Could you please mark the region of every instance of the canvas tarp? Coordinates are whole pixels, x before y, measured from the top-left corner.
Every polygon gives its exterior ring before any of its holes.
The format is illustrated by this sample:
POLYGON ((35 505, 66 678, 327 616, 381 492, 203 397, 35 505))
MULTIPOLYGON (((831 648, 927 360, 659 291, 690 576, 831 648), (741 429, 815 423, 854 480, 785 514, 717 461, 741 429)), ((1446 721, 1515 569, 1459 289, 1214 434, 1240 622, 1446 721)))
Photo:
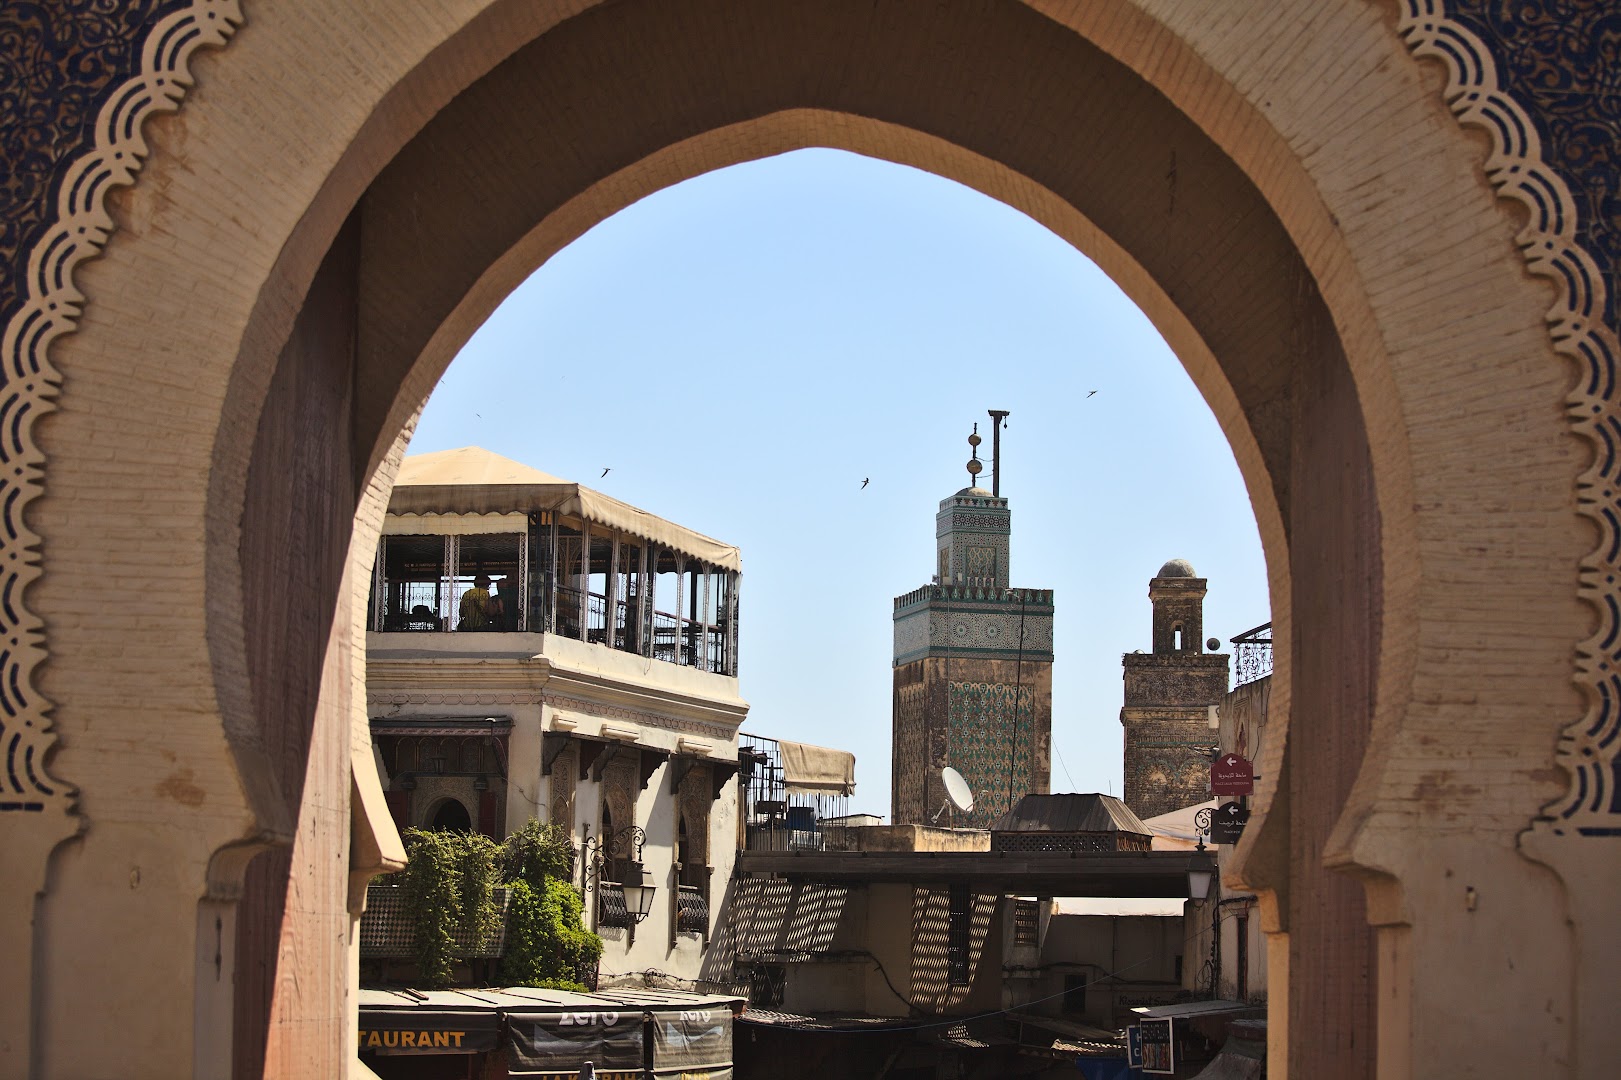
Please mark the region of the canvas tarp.
POLYGON ((789 793, 830 795, 834 794, 851 795, 855 786, 855 757, 853 753, 783 740, 779 744, 786 787, 789 793))
POLYGON ((674 1077, 703 1076, 710 1080, 732 1080, 732 1009, 722 1006, 704 1009, 664 1010, 653 1013, 653 1072, 656 1077, 674 1077))
POLYGON ((502 523, 511 515, 546 509, 621 531, 725 570, 740 571, 739 548, 693 531, 624 502, 574 483, 548 475, 475 446, 404 458, 388 508, 392 515, 497 515, 502 523))
POLYGON ((576 1077, 585 1061, 591 1062, 599 1079, 618 1074, 640 1078, 644 1065, 643 1009, 633 1008, 621 1010, 600 1010, 529 1012, 512 1011, 507 1013, 509 1075, 516 1077, 576 1077))

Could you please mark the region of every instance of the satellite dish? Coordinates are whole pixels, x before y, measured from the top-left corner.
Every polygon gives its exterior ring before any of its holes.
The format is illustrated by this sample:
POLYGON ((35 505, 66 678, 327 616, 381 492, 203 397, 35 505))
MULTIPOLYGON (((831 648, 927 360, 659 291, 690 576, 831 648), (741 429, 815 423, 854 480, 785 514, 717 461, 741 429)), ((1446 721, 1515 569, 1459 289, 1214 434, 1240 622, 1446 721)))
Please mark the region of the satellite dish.
POLYGON ((949 766, 942 769, 942 780, 950 803, 958 810, 966 813, 973 811, 974 801, 973 794, 961 774, 955 769, 949 766))

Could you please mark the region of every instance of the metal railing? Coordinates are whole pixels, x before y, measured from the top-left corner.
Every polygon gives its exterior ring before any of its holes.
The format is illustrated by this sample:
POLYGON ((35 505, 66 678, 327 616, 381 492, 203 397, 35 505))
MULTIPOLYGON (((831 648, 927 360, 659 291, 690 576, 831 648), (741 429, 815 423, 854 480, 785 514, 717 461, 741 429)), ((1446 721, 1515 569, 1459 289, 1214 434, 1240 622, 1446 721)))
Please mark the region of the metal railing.
MULTIPOLYGON (((618 650, 707 671, 735 675, 736 665, 726 612, 720 612, 710 624, 661 611, 648 611, 645 623, 635 596, 617 599, 611 604, 605 595, 560 584, 533 590, 528 599, 524 620, 493 620, 478 629, 490 632, 506 630, 548 631, 560 636, 597 644, 610 644, 618 650), (582 600, 585 620, 581 624, 582 600)), ((408 590, 391 589, 406 599, 393 601, 396 609, 372 613, 371 629, 386 632, 443 632, 458 629, 459 617, 451 598, 457 589, 442 581, 410 582, 408 590)), ((380 578, 379 595, 388 596, 392 586, 380 578)))
POLYGON ((1268 622, 1232 637, 1230 643, 1234 651, 1235 667, 1234 688, 1271 675, 1273 664, 1272 624, 1268 622))
POLYGON ((696 933, 707 933, 709 926, 709 915, 707 902, 701 890, 697 886, 679 885, 677 897, 677 928, 679 932, 696 933))
POLYGON ((848 797, 841 794, 812 794, 788 791, 784 774, 779 740, 740 732, 739 751, 745 807, 745 850, 777 851, 838 849, 844 846, 846 831, 843 825, 827 826, 823 823, 829 818, 842 820, 848 813, 848 797))

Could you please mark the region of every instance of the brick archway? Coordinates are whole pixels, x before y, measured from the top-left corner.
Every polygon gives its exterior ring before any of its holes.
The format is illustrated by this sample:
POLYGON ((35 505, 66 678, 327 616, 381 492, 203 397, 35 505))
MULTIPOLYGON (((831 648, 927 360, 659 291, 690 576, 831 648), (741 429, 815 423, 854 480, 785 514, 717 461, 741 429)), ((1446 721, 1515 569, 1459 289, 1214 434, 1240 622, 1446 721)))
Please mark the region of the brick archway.
POLYGON ((297 14, 265 7, 224 54, 200 61, 201 84, 175 121, 154 123, 147 174, 113 206, 120 228, 105 258, 80 274, 89 304, 78 335, 61 342, 62 412, 39 426, 51 480, 33 518, 49 555, 32 597, 52 630, 41 686, 58 706, 58 775, 79 786, 84 834, 56 854, 36 933, 51 974, 33 990, 37 1052, 52 1074, 79 1070, 65 1019, 87 1003, 146 1022, 133 1059, 158 1064, 230 1054, 197 1018, 235 1016, 238 1071, 327 1074, 343 1054, 343 995, 288 996, 287 973, 341 983, 342 956, 305 946, 346 926, 345 865, 308 872, 305 857, 348 844, 346 800, 364 559, 414 412, 463 339, 527 271, 590 225, 643 194, 708 169, 808 144, 841 147, 942 173, 1029 212, 1099 261, 1158 324, 1212 404, 1248 479, 1270 564, 1279 638, 1292 642, 1273 703, 1294 719, 1262 769, 1276 808, 1250 846, 1248 872, 1287 941, 1288 983, 1335 986, 1332 996, 1292 994, 1275 1061, 1305 1075, 1369 1075, 1377 1052, 1392 1076, 1480 1053, 1481 1035, 1522 1010, 1475 939, 1496 940, 1556 1004, 1508 1054, 1568 1053, 1570 946, 1558 881, 1517 854, 1515 837, 1562 789, 1553 738, 1582 708, 1569 684, 1570 641, 1586 632, 1573 569, 1589 543, 1572 510, 1579 455, 1558 408, 1566 383, 1475 153, 1378 11, 1349 1, 1296 16, 1256 3, 1244 21, 1172 5, 1156 17, 1125 3, 1064 9, 986 0, 917 19, 907 4, 832 4, 784 13, 726 0, 674 5, 634 1, 583 10, 509 2, 453 14, 429 5, 313 4, 297 14), (74 976, 107 951, 173 975, 198 1002, 178 1011, 74 976), (92 612, 70 586, 103 561, 115 537, 127 591, 92 612), (1453 870, 1491 876, 1501 897, 1466 919, 1452 910, 1453 870), (141 918, 196 946, 183 961, 120 941, 141 918), (118 637, 159 606, 166 650, 150 657, 118 637), (1457 1024, 1436 1004, 1449 987, 1468 989, 1478 1007, 1472 1024, 1457 1024), (218 985, 229 917, 237 918, 237 995, 218 985), (118 916, 85 931, 79 916, 116 896, 118 916), (1472 648, 1491 663, 1495 695, 1482 702, 1472 648), (165 795, 155 819, 129 808, 155 785, 165 795), (1398 994, 1375 1010, 1374 971, 1398 994), (1482 466, 1505 458, 1519 465, 1507 478, 1482 466), (118 740, 103 737, 110 710, 124 723, 118 740))

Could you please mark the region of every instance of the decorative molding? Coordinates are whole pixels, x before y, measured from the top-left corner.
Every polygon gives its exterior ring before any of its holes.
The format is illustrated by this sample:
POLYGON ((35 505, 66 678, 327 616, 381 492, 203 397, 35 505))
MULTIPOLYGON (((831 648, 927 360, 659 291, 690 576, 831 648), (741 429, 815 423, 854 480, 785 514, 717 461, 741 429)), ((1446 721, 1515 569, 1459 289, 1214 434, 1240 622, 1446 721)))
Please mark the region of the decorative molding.
POLYGON ((1601 24, 1620 31, 1613 9, 1531 0, 1515 5, 1482 5, 1462 0, 1404 0, 1398 29, 1415 57, 1438 60, 1447 70, 1446 102, 1461 124, 1487 132, 1493 143, 1484 171, 1499 195, 1523 205, 1530 220, 1516 238, 1529 270, 1556 283, 1556 301, 1546 316, 1554 349, 1575 361, 1579 378, 1565 398, 1572 429, 1592 447, 1592 464, 1576 478, 1578 512, 1593 523, 1600 542, 1582 561, 1577 594, 1596 614, 1597 630, 1576 648, 1574 680, 1587 692, 1588 712, 1562 730, 1555 757, 1569 776, 1568 790, 1532 823, 1532 831, 1557 837, 1621 835, 1621 800, 1616 770, 1621 741, 1621 410, 1618 406, 1616 300, 1607 287, 1621 258, 1621 196, 1615 192, 1615 134, 1621 126, 1621 96, 1613 86, 1614 68, 1598 55, 1601 24), (1574 177, 1560 172, 1560 162, 1571 167, 1574 177))
POLYGON ((718 739, 730 743, 735 737, 735 727, 726 724, 679 719, 600 703, 587 700, 557 695, 548 692, 542 695, 544 703, 555 709, 571 710, 602 719, 621 719, 645 726, 678 732, 685 732, 718 739))
POLYGON ((397 691, 368 692, 367 699, 368 706, 429 705, 465 705, 482 706, 505 705, 509 706, 538 704, 541 698, 533 692, 459 692, 437 693, 397 691))
MULTIPOLYGON (((0 343, 0 519, 7 555, 0 578, 0 738, 5 768, 0 770, 0 812, 47 812, 74 817, 73 787, 49 775, 44 763, 55 740, 48 717, 51 707, 33 683, 47 652, 42 619, 26 605, 26 590, 42 573, 41 539, 26 522, 26 507, 43 492, 44 456, 33 436, 34 420, 54 409, 62 378, 47 356, 53 340, 75 328, 86 299, 73 280, 77 266, 100 253, 115 227, 104 205, 112 188, 132 184, 148 153, 142 125, 154 113, 176 111, 192 82, 190 60, 197 48, 223 46, 242 20, 237 0, 196 0, 150 24, 135 72, 124 80, 105 79, 93 125, 69 141, 87 149, 58 159, 54 196, 40 195, 45 208, 22 275, 10 283, 17 292, 0 343)), ((70 58, 43 58, 45 66, 109 59, 81 41, 70 58)), ((132 11, 121 29, 133 37, 143 16, 132 11)), ((35 130, 44 141, 67 134, 35 130)))

